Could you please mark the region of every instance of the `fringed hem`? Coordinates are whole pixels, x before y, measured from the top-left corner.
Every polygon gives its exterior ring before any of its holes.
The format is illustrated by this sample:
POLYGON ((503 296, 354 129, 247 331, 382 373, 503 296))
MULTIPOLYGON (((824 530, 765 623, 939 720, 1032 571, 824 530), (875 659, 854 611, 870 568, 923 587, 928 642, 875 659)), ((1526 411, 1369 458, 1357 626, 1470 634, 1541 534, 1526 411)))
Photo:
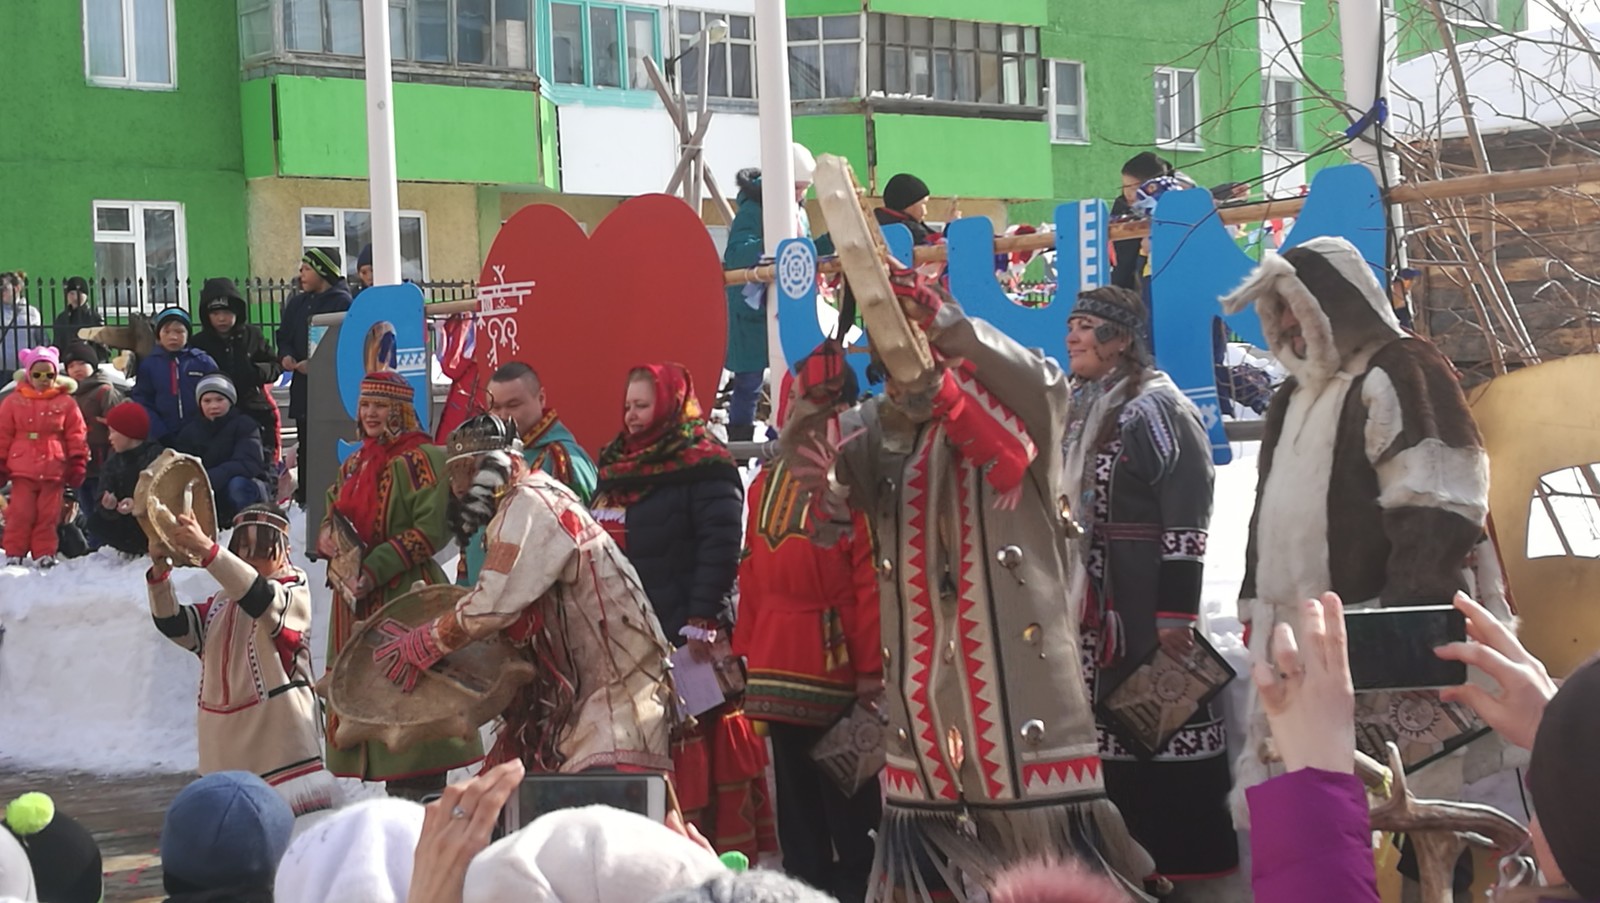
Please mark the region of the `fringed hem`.
POLYGON ((973 892, 988 890, 1001 871, 1014 864, 1043 858, 1076 859, 1112 876, 1133 900, 1154 903, 1141 889, 1143 877, 1154 873, 1154 859, 1132 839, 1114 805, 1104 798, 1087 802, 1015 809, 975 809, 964 812, 913 810, 887 805, 878 837, 867 903, 928 903, 949 898, 961 903, 983 898, 973 892))
POLYGON ((333 808, 335 795, 337 791, 337 783, 333 775, 325 769, 319 769, 271 785, 289 804, 293 813, 297 817, 310 813, 333 808))

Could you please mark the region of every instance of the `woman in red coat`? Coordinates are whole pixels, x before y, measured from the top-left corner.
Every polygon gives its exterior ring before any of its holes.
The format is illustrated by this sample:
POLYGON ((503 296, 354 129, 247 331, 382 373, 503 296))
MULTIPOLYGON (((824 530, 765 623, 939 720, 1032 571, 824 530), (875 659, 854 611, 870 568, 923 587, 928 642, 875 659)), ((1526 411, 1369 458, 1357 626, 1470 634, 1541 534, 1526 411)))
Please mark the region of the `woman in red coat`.
MULTIPOLYGON (((744 711, 750 718, 766 722, 773 748, 779 834, 786 872, 848 903, 864 899, 874 854, 872 834, 881 818, 881 794, 877 780, 867 782, 853 794, 847 794, 819 768, 809 753, 817 740, 859 700, 871 704, 882 690, 879 600, 867 521, 856 513, 851 534, 826 548, 815 544, 805 522, 810 513, 804 495, 781 459, 767 464, 751 485, 745 556, 740 572, 739 626, 733 637, 734 652, 749 659, 744 711)), ((787 397, 790 380, 786 377, 782 392, 787 397)))
POLYGON ((9 478, 12 485, 2 541, 9 565, 22 565, 30 551, 37 566, 45 570, 55 565, 65 489, 82 485, 88 460, 85 422, 73 396, 77 383, 60 373, 59 355, 53 347, 40 347, 21 351, 16 389, 0 404, 0 484, 9 478))

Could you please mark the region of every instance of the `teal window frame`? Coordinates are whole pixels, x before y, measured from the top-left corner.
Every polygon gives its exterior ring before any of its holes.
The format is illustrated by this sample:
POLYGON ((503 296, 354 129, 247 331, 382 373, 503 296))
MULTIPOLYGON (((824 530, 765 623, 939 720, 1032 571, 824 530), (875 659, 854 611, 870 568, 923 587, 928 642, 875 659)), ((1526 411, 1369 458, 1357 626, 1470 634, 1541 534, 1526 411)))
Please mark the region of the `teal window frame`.
POLYGON ((540 37, 540 53, 536 54, 538 74, 545 85, 557 92, 574 92, 590 96, 607 96, 654 97, 653 89, 648 85, 631 87, 630 61, 628 55, 628 17, 630 13, 650 15, 652 25, 652 38, 648 53, 653 58, 661 61, 662 33, 661 13, 667 8, 635 5, 597 0, 539 0, 540 37), (581 37, 584 78, 583 83, 558 81, 554 75, 555 52, 554 44, 553 9, 557 5, 577 7, 581 10, 581 37), (615 10, 622 86, 595 85, 595 69, 590 51, 593 44, 591 9, 615 10))

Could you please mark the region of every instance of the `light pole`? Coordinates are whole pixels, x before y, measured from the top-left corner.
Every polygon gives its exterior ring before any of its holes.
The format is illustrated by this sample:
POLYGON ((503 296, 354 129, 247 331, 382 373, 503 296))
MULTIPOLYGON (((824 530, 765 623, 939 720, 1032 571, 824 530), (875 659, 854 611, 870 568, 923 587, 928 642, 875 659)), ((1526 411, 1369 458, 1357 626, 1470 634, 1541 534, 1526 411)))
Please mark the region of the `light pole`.
MULTIPOLYGON (((793 138, 788 60, 786 0, 757 0, 755 24, 757 44, 762 50, 757 54, 761 172, 762 180, 764 253, 775 257, 778 244, 796 233, 797 209, 794 182, 793 138)), ((768 380, 772 397, 776 397, 785 363, 777 326, 776 283, 770 286, 767 306, 769 359, 768 380)))
MULTIPOLYGON (((366 116, 368 147, 370 223, 373 253, 373 277, 375 285, 398 285, 401 280, 399 240, 398 197, 393 111, 392 75, 388 0, 364 0, 364 33, 366 116)), ((344 265, 347 271, 354 271, 346 259, 344 265)))

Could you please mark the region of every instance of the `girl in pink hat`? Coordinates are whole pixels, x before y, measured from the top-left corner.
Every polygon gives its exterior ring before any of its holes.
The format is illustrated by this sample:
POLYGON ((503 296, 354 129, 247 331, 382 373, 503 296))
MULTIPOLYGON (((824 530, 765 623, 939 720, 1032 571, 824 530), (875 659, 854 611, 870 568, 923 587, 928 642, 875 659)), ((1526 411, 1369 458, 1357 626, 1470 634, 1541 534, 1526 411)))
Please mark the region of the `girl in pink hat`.
POLYGON ((75 381, 61 373, 58 352, 52 347, 37 347, 19 352, 20 369, 16 374, 17 388, 0 403, 0 483, 11 480, 10 502, 6 510, 2 544, 10 565, 22 565, 28 553, 40 568, 47 569, 56 565, 59 526, 62 520, 64 491, 70 487, 75 489, 83 483, 88 457, 85 422, 74 399, 75 381))

